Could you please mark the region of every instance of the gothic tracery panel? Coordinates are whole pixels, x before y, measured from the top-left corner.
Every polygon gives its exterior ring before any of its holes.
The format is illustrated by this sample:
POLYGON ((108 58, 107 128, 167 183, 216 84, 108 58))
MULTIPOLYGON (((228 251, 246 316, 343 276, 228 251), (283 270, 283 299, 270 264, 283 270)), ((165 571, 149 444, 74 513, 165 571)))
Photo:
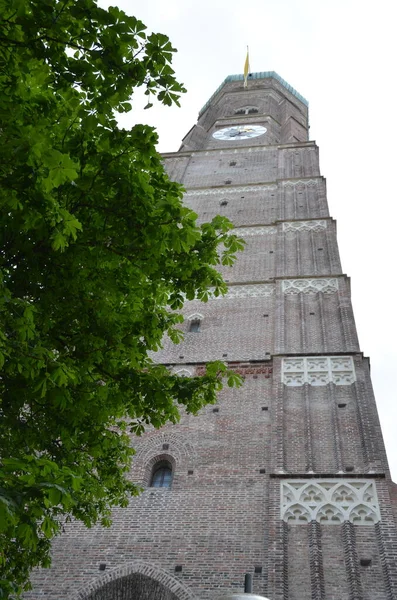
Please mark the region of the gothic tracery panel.
POLYGON ((282 380, 285 385, 295 387, 304 385, 306 383, 313 386, 323 386, 332 382, 336 385, 350 385, 356 381, 356 377, 354 365, 352 357, 348 356, 316 357, 282 358, 282 380))
POLYGON ((313 220, 309 221, 297 221, 285 222, 282 224, 282 228, 283 232, 289 232, 312 231, 321 231, 327 228, 327 222, 324 220, 313 220))
POLYGON ((208 299, 212 300, 216 300, 236 298, 269 296, 273 295, 274 291, 274 284, 260 284, 258 285, 240 285, 230 286, 227 293, 223 296, 213 296, 208 299))
POLYGON ((260 227, 243 227, 237 228, 232 232, 241 237, 247 237, 259 235, 273 235, 277 233, 277 227, 271 226, 264 226, 260 227))
POLYGON ((348 521, 358 525, 373 525, 380 521, 380 510, 375 485, 373 481, 361 479, 349 480, 334 479, 320 480, 291 480, 281 481, 281 517, 284 521, 294 523, 306 523, 312 521, 316 521, 322 524, 329 525, 339 524, 348 521))
POLYGON ((306 279, 284 280, 282 282, 282 289, 285 294, 298 294, 302 293, 307 294, 314 294, 320 292, 327 294, 332 294, 338 291, 339 287, 337 278, 329 278, 325 279, 306 279))

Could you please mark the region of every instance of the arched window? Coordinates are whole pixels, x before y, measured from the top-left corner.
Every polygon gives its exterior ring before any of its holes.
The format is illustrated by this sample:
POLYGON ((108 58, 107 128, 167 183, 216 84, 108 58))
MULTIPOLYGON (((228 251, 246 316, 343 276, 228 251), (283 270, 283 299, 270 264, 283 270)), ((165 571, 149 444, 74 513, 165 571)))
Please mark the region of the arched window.
POLYGON ((198 333, 200 330, 200 321, 199 319, 195 319, 190 322, 189 332, 191 332, 198 333))
POLYGON ((171 464, 167 461, 161 461, 155 465, 153 471, 150 486, 158 488, 170 488, 172 481, 172 468, 171 464))
POLYGON ((195 313, 186 318, 188 322, 189 320, 188 331, 192 333, 196 333, 200 332, 203 315, 202 315, 198 313, 195 313))

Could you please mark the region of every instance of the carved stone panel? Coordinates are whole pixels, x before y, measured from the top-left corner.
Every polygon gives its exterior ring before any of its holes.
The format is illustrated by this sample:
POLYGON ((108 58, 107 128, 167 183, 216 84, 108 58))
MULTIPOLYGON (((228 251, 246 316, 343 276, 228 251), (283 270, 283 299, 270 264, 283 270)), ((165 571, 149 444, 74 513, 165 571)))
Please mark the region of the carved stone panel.
POLYGON ((284 521, 292 523, 307 523, 311 521, 316 521, 324 525, 333 525, 349 521, 356 525, 375 525, 381 518, 375 484, 372 480, 358 479, 351 480, 339 479, 315 480, 316 479, 298 480, 292 479, 281 481, 281 517, 284 521))
POLYGON ((226 295, 222 296, 213 296, 208 299, 212 300, 216 300, 236 298, 253 297, 265 297, 273 295, 274 291, 274 284, 259 284, 257 285, 240 285, 230 286, 226 295))
POLYGON ((321 231, 327 228, 327 222, 324 220, 314 220, 310 221, 298 221, 284 222, 282 225, 282 231, 285 232, 316 231, 315 232, 321 231))
POLYGON ((320 292, 327 294, 332 294, 338 291, 339 287, 337 278, 329 278, 325 279, 307 279, 285 280, 282 281, 282 289, 285 294, 297 294, 301 293, 308 294, 314 294, 320 292))
POLYGON ((306 383, 313 386, 324 386, 331 382, 337 385, 350 385, 356 381, 356 377, 354 365, 352 357, 346 356, 318 357, 318 356, 313 357, 286 358, 282 359, 282 381, 287 386, 295 387, 304 385, 306 383))
POLYGON ((241 237, 246 237, 264 235, 273 235, 277 233, 277 227, 271 226, 262 226, 260 227, 242 227, 234 229, 232 232, 241 237))
POLYGON ((262 192, 264 189, 277 190, 277 185, 272 183, 273 184, 252 185, 246 186, 242 186, 234 187, 236 186, 227 187, 227 193, 224 187, 213 189, 204 188, 195 190, 188 190, 184 195, 189 197, 200 196, 216 196, 221 195, 238 193, 239 194, 243 192, 262 192))
POLYGON ((317 184, 317 179, 298 179, 300 180, 283 181, 282 184, 284 187, 288 187, 305 186, 303 185, 310 186, 316 186, 317 184))

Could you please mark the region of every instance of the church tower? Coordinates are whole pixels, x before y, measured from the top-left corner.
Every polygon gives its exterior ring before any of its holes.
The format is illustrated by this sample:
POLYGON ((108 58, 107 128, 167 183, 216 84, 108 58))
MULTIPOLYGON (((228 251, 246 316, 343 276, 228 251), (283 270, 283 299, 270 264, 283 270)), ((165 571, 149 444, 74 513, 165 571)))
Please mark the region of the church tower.
POLYGON ((242 75, 228 76, 200 112, 198 122, 184 138, 180 151, 163 155, 168 175, 186 187, 185 201, 205 223, 218 213, 227 216, 236 226, 235 232, 247 241, 234 266, 221 268, 230 289, 224 297, 210 299, 207 303, 187 302, 183 308, 185 339, 179 346, 167 341, 155 358, 181 376, 202 375, 206 361, 222 359, 245 378, 241 389, 223 389, 215 406, 206 406, 198 416, 183 416, 180 424, 148 431, 134 443, 137 451, 131 477, 146 490, 125 509, 115 510, 114 525, 109 531, 97 528, 87 531, 76 523, 54 545, 54 567, 36 575, 34 591, 26 598, 56 600, 216 600, 227 593, 242 591, 245 573, 253 574, 253 592, 273 600, 392 600, 397 598, 397 574, 396 491, 391 481, 370 379, 369 362, 360 351, 350 298, 350 282, 340 266, 335 223, 328 210, 325 179, 320 175, 318 147, 308 139, 308 103, 302 96, 274 72, 252 73, 245 89, 242 75))

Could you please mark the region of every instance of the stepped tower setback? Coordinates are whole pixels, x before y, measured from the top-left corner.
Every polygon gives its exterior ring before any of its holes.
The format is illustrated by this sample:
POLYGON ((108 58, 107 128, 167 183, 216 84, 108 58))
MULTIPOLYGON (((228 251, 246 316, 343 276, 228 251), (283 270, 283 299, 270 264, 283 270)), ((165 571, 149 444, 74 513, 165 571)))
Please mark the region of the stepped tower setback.
POLYGON ((55 543, 53 568, 36 573, 31 600, 216 600, 229 591, 241 592, 245 573, 253 574, 254 593, 276 600, 397 600, 397 573, 396 490, 391 481, 370 378, 369 362, 360 351, 351 302, 349 278, 343 273, 337 245, 336 224, 328 210, 325 179, 320 175, 318 146, 308 139, 308 105, 306 100, 274 72, 252 73, 245 89, 242 75, 228 76, 200 112, 198 121, 185 137, 179 151, 164 154, 164 163, 171 178, 185 185, 185 203, 197 212, 202 223, 221 213, 232 220, 238 234, 246 240, 246 248, 233 267, 221 267, 230 288, 226 296, 203 303, 192 301, 183 306, 185 339, 177 347, 167 340, 155 359, 186 378, 203 372, 206 361, 224 360, 245 378, 241 389, 223 389, 217 404, 204 408, 197 417, 184 416, 179 424, 149 430, 133 443, 137 450, 131 477, 146 490, 125 509, 116 510, 112 529, 87 529, 72 523, 55 543))

